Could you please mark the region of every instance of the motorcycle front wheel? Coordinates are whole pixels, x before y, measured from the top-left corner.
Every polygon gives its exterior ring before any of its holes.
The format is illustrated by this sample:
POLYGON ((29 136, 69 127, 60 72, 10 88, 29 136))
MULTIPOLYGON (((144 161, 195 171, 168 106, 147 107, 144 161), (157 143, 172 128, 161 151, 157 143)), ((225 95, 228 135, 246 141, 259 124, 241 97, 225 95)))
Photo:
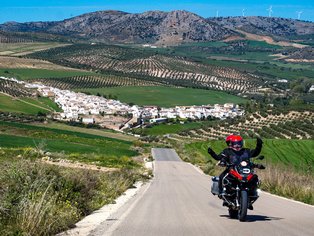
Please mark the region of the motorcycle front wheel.
POLYGON ((239 203, 240 207, 238 215, 239 221, 244 221, 246 220, 248 204, 248 195, 247 191, 243 191, 245 190, 241 191, 240 200, 239 198, 239 203))

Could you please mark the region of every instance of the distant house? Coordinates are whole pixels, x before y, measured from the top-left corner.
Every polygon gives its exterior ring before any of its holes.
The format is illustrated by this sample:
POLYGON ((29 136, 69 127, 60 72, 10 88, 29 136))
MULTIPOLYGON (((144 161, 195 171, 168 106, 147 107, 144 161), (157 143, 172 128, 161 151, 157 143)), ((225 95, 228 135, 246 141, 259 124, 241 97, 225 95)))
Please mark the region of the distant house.
POLYGON ((49 89, 40 89, 39 92, 40 95, 44 97, 54 97, 55 95, 56 94, 49 89))
POLYGON ((225 103, 224 106, 224 108, 228 108, 231 109, 235 107, 235 104, 231 103, 225 103))
POLYGON ((166 118, 153 118, 155 119, 150 119, 149 122, 152 123, 158 123, 167 122, 168 119, 166 118))
POLYGON ((95 121, 94 118, 83 118, 82 121, 82 123, 87 124, 94 124, 95 121))

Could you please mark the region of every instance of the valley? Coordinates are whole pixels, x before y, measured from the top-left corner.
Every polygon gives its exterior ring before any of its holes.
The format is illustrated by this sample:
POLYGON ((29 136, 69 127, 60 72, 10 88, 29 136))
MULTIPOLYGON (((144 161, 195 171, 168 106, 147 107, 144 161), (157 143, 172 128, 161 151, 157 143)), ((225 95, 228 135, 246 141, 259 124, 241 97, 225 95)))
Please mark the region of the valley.
POLYGON ((153 178, 152 171, 144 168, 145 162, 153 159, 150 149, 158 147, 175 149, 182 160, 194 164, 207 174, 213 175, 221 171, 207 153, 207 147, 212 147, 218 154, 225 146, 225 137, 232 133, 241 135, 245 140, 245 147, 255 148, 255 137, 262 137, 264 144, 262 153, 266 158, 267 169, 261 176, 263 190, 309 204, 314 205, 313 151, 314 109, 313 22, 272 17, 222 17, 204 18, 186 11, 161 12, 157 11, 134 14, 118 11, 101 11, 82 15, 61 21, 20 23, 10 22, 0 25, 0 76, 6 79, 0 79, 0 167, 6 170, 0 176, 2 183, 0 187, 0 234, 15 233, 34 235, 55 234, 70 228, 79 220, 105 204, 111 203, 128 188, 138 182, 153 178), (48 207, 38 211, 44 213, 38 224, 27 224, 27 216, 33 213, 33 206, 39 206, 43 201, 48 207), (61 218, 57 223, 53 223, 53 214, 61 218))

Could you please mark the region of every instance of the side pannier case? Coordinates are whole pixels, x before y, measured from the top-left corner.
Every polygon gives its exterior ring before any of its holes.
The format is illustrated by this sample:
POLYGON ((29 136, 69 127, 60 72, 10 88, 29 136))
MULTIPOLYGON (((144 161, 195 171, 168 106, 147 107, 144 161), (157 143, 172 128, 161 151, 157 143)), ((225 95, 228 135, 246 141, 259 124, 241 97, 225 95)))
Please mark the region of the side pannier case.
POLYGON ((219 178, 218 176, 215 176, 213 177, 212 178, 211 193, 214 195, 219 195, 219 188, 218 184, 219 178))

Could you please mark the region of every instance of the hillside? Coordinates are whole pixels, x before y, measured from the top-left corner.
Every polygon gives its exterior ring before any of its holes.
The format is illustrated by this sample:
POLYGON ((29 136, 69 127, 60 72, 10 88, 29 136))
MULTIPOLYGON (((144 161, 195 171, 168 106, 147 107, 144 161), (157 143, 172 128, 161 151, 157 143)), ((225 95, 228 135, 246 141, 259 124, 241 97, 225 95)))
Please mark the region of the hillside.
MULTIPOLYGON (((187 87, 202 88, 229 91, 240 93, 257 91, 258 87, 264 85, 264 78, 235 69, 218 66, 202 64, 192 61, 185 57, 173 56, 166 53, 159 54, 155 51, 147 50, 140 48, 133 48, 100 44, 93 45, 85 44, 78 44, 61 48, 57 48, 28 55, 30 57, 43 59, 66 66, 99 72, 107 75, 110 74, 157 82, 167 85, 171 85, 187 87)), ((74 78, 72 83, 77 83, 78 78, 74 78)))
POLYGON ((175 11, 169 12, 151 11, 140 14, 133 14, 117 11, 100 11, 82 15, 62 21, 54 22, 31 22, 25 23, 9 22, 0 26, 0 30, 16 32, 43 32, 69 36, 78 38, 91 39, 99 41, 105 41, 129 43, 148 43, 169 44, 193 41, 206 41, 221 40, 230 36, 235 35, 235 33, 212 22, 208 22, 203 18, 195 14, 185 11, 175 11))
POLYGON ((296 38, 299 36, 301 37, 307 36, 307 38, 313 39, 314 29, 314 23, 291 19, 272 17, 251 16, 249 17, 214 17, 206 19, 209 22, 213 22, 223 27, 233 30, 241 30, 246 32, 255 34, 260 35, 266 35, 274 37, 277 39, 284 40, 296 38))

